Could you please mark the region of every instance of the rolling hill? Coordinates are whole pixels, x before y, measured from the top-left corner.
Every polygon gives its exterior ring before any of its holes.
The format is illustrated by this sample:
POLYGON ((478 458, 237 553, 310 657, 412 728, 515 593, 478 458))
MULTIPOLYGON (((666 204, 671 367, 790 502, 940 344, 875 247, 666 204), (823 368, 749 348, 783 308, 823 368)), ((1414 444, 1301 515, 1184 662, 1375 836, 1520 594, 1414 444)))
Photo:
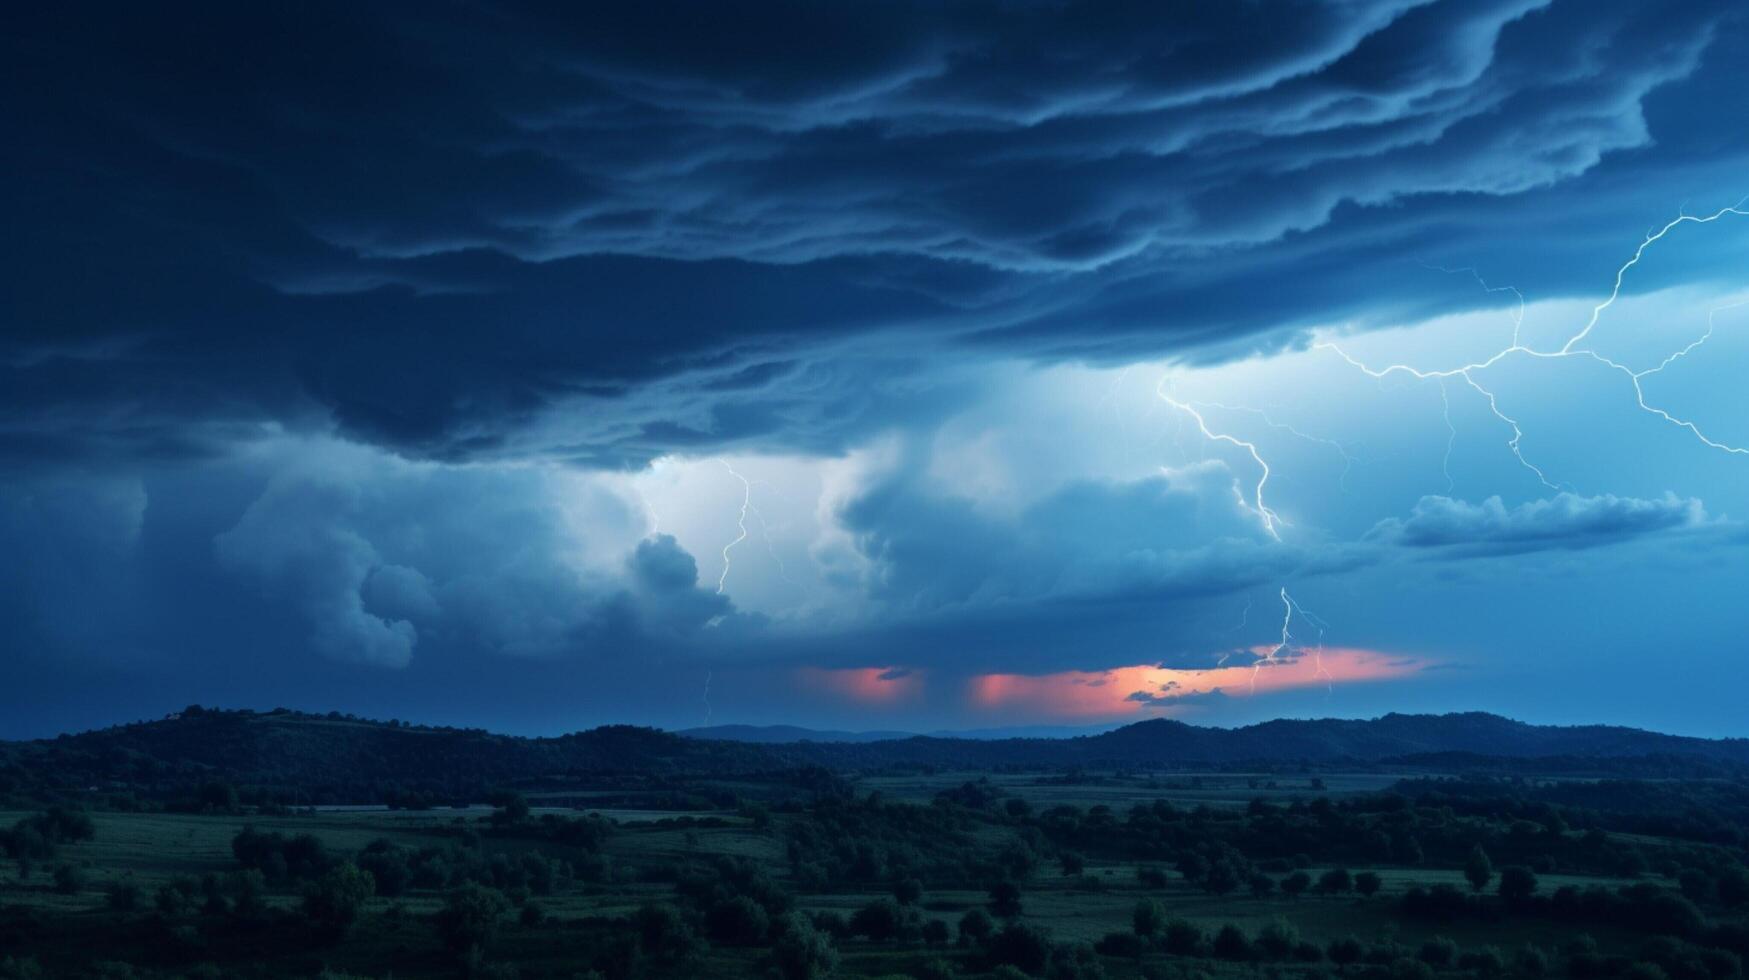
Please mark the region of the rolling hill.
POLYGON ((798 740, 749 741, 692 737, 632 726, 607 726, 553 738, 527 738, 463 729, 369 721, 339 715, 191 709, 174 717, 44 740, 0 743, 0 794, 110 791, 162 796, 215 780, 272 791, 289 800, 367 802, 395 792, 416 792, 448 799, 476 797, 495 786, 574 783, 611 776, 647 782, 680 775, 723 775, 823 769, 843 772, 898 767, 989 769, 1009 767, 1206 768, 1220 766, 1422 766, 1429 769, 1475 768, 1504 760, 1541 760, 1564 771, 1749 773, 1749 740, 1688 738, 1614 726, 1536 726, 1484 713, 1429 715, 1390 714, 1371 720, 1279 720, 1233 729, 1199 727, 1172 720, 1149 720, 1099 734, 1068 738, 973 739, 918 736, 859 741, 812 740, 822 734, 796 728, 798 740))

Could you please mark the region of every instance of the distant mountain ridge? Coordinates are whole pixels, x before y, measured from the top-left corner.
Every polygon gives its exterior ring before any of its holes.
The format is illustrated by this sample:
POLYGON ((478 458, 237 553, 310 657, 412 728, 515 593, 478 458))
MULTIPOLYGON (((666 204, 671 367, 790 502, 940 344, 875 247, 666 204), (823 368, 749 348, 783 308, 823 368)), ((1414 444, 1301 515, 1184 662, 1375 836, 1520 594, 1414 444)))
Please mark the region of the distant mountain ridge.
POLYGON ((456 797, 511 783, 562 782, 614 773, 645 781, 679 775, 772 772, 821 768, 843 772, 884 768, 1111 767, 1146 769, 1236 766, 1417 764, 1414 760, 1461 760, 1466 768, 1487 760, 1559 759, 1567 769, 1604 759, 1618 772, 1624 759, 1649 775, 1663 768, 1706 766, 1728 774, 1749 774, 1749 739, 1696 739, 1616 726, 1536 726, 1480 712, 1438 715, 1390 714, 1370 720, 1278 720, 1233 729, 1207 728, 1159 718, 1097 734, 1063 738, 974 739, 907 736, 859 741, 815 741, 825 733, 800 729, 765 731, 768 740, 788 731, 804 733, 797 741, 703 738, 629 726, 608 726, 552 738, 505 736, 474 729, 439 728, 290 712, 186 711, 172 718, 29 742, 0 742, 0 796, 19 786, 87 792, 93 788, 163 794, 208 780, 290 789, 301 799, 371 801, 391 786, 456 797))
POLYGON ((816 742, 864 742, 889 741, 921 737, 948 739, 996 740, 1036 738, 1060 739, 1105 733, 1121 726, 1115 724, 1092 726, 1052 726, 1044 725, 956 730, 935 730, 927 733, 890 730, 853 731, 812 729, 789 725, 757 725, 729 724, 724 725, 679 729, 675 733, 688 738, 747 742, 761 744, 781 744, 807 741, 816 742))

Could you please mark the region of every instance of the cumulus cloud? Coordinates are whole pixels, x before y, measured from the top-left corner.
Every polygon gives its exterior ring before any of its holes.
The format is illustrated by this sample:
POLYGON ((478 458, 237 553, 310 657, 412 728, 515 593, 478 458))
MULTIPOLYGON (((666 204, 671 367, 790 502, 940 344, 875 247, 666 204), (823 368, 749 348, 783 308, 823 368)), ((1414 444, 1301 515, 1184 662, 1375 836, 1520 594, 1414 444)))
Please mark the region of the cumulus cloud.
POLYGON ((424 636, 495 655, 542 658, 596 655, 609 644, 688 635, 735 611, 728 598, 698 589, 695 560, 666 534, 640 540, 642 519, 628 505, 596 507, 586 528, 567 521, 561 500, 601 490, 566 482, 561 472, 528 467, 464 468, 410 464, 341 448, 321 448, 276 475, 235 524, 216 538, 216 556, 223 568, 259 583, 275 600, 297 609, 315 650, 334 659, 387 667, 406 667, 424 636), (616 563, 608 557, 623 548, 625 557, 616 563))
POLYGON ((983 511, 975 500, 932 483, 920 469, 928 461, 912 457, 838 503, 836 517, 867 562, 864 586, 871 595, 901 610, 923 613, 1033 601, 1100 600, 1227 592, 1264 581, 1295 566, 1301 557, 1271 541, 1255 518, 1235 502, 1232 475, 1222 466, 1206 466, 1127 483, 1074 481, 1008 516, 983 511))
POLYGON ((1496 495, 1476 504, 1441 496, 1423 496, 1407 518, 1388 518, 1374 527, 1369 537, 1413 549, 1427 549, 1460 556, 1513 554, 1557 549, 1574 550, 1595 547, 1668 531, 1699 528, 1709 523, 1702 502, 1669 494, 1651 500, 1604 495, 1589 497, 1565 493, 1509 507, 1496 495))

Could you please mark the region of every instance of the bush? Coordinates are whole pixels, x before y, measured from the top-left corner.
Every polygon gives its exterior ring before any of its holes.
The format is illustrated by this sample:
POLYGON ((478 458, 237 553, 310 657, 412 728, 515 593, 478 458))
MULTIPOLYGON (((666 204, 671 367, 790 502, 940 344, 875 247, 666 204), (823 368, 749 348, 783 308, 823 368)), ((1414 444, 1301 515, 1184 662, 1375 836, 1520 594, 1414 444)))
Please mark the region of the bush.
POLYGON ((934 945, 946 944, 951 939, 951 931, 947 923, 941 920, 931 918, 924 923, 922 929, 922 938, 924 942, 934 945))
POLYGON ((1462 969, 1473 971, 1484 976, 1490 976, 1501 973, 1505 965, 1499 951, 1491 947, 1484 947, 1480 949, 1465 953, 1459 957, 1457 965, 1462 969))
POLYGON ((1197 955, 1204 941, 1204 936, 1200 928, 1184 919, 1175 918, 1168 921, 1164 929, 1163 946, 1169 954, 1181 956, 1197 955))
POLYGON ((1510 904, 1518 904, 1530 898, 1538 888, 1538 881, 1535 875, 1530 869, 1520 866, 1508 866, 1499 873, 1498 893, 1501 899, 1510 904))
POLYGON ((992 912, 997 916, 1004 919, 1016 919, 1022 914, 1021 890, 1014 882, 1005 880, 997 883, 989 889, 989 904, 992 912))
POLYGON ((864 936, 873 941, 890 941, 898 936, 903 918, 901 907, 890 899, 878 899, 857 910, 850 919, 850 928, 852 933, 864 936))
POLYGON ((1049 959, 1052 947, 1047 933, 1035 926, 1015 923, 1006 926, 992 937, 988 950, 988 960, 992 968, 1008 965, 1027 973, 1036 975, 1042 973, 1049 959))
POLYGON ((712 941, 722 945, 746 947, 763 944, 770 929, 769 917, 763 906, 746 896, 735 896, 712 905, 707 915, 707 925, 712 941))
POLYGON ((829 937, 816 930, 806 917, 790 912, 779 924, 780 934, 773 947, 773 961, 783 980, 816 980, 830 975, 837 968, 838 954, 829 937))
POLYGON ((1222 926, 1216 934, 1213 943, 1213 951, 1217 957, 1230 960, 1242 960, 1250 958, 1252 952, 1250 943, 1242 930, 1236 925, 1230 923, 1222 926))
POLYGON ((1050 952, 1047 977, 1051 980, 1104 980, 1104 971, 1093 948, 1085 943, 1058 945, 1050 952))
POLYGON ((1493 866, 1489 857, 1479 844, 1471 850, 1464 867, 1464 875, 1475 892, 1483 892, 1493 875, 1493 866))
POLYGON ((1360 961, 1364 954, 1365 948, 1357 938, 1351 936, 1331 941, 1326 948, 1326 954, 1331 961, 1342 968, 1360 961))
POLYGON ((303 908, 306 917, 326 938, 337 939, 343 937, 351 928, 364 904, 374 893, 374 880, 369 873, 348 862, 335 866, 323 875, 305 894, 303 908))
POLYGON ((1364 898, 1369 898, 1380 891, 1382 886, 1382 880, 1379 875, 1370 871, 1359 873, 1353 877, 1354 890, 1364 898))
POLYGON ((898 881, 893 888, 893 898, 902 905, 913 905, 921 899, 923 892, 923 885, 917 878, 908 878, 898 881))
POLYGON ((1153 899, 1145 899, 1138 902, 1134 909, 1132 918, 1134 934, 1146 938, 1151 938, 1158 934, 1165 925, 1166 913, 1162 903, 1153 899))
POLYGON ((136 885, 130 882, 119 882, 111 884, 107 890, 107 904, 110 909, 117 912, 133 912, 140 906, 142 890, 136 885))
POLYGON ((1388 977, 1392 980, 1432 980, 1434 973, 1433 969, 1426 963, 1417 959, 1406 957, 1399 957, 1392 961, 1388 969, 1388 977))
POLYGON ((85 882, 85 874, 77 867, 70 864, 61 864, 55 868, 53 875, 54 887, 58 893, 70 895, 75 894, 83 889, 85 882))
POLYGON ((1265 925, 1258 935, 1256 942, 1258 949, 1266 956, 1273 959, 1284 959, 1289 957, 1299 942, 1299 934, 1291 924, 1280 918, 1275 918, 1265 925))
POLYGON ((1305 892, 1312 884, 1310 876, 1304 871, 1296 871, 1280 881, 1280 890, 1290 898, 1296 898, 1305 892))
POLYGON ((1353 880, 1350 872, 1342 868, 1336 868, 1324 872, 1318 879, 1318 891, 1325 894, 1347 893, 1353 889, 1353 880))
POLYGON ((1134 932, 1112 932, 1106 934, 1096 945, 1096 949, 1099 953, 1110 956, 1128 958, 1138 958, 1149 948, 1145 937, 1134 932))
POLYGON ((509 906, 499 891, 469 882, 446 894, 444 907, 436 915, 437 931, 445 947, 460 958, 477 958, 489 946, 496 933, 500 917, 509 906))
POLYGON ((701 951, 701 942, 677 909, 669 905, 657 903, 643 906, 634 916, 634 925, 638 934, 640 948, 646 955, 672 962, 688 959, 701 951))
POLYGON ((1137 867, 1136 872, 1138 883, 1147 888, 1165 888, 1168 882, 1168 876, 1165 870, 1156 866, 1143 865, 1137 867))
POLYGON ((1451 940, 1443 937, 1437 937, 1424 943, 1417 954, 1420 960, 1435 968, 1442 968, 1450 965, 1456 960, 1458 953, 1457 944, 1451 940))
POLYGON ((983 908, 974 908, 967 911, 960 919, 958 925, 958 933, 962 942, 981 943, 985 941, 993 934, 995 927, 993 918, 983 908))

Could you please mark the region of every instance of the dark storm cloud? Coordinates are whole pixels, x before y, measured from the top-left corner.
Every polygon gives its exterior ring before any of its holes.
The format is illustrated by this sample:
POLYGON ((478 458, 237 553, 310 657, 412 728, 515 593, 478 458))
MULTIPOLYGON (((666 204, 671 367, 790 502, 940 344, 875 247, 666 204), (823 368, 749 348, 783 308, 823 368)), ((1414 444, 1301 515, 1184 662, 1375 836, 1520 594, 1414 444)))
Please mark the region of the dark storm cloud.
POLYGON ((1649 535, 1708 526, 1708 518, 1700 501, 1668 495, 1650 500, 1605 495, 1586 497, 1563 492, 1554 497, 1508 507, 1497 495, 1475 504, 1439 496, 1422 497, 1407 518, 1391 518, 1377 524, 1368 537, 1410 549, 1427 549, 1449 556, 1505 555, 1548 550, 1577 550, 1622 542, 1649 535))
POLYGON ((1461 266, 1485 248, 1534 291, 1595 285, 1602 229, 1638 228, 1741 163, 1711 113, 1741 105, 1740 70, 1718 55, 1742 30, 1730 3, 1406 2, 1086 5, 987 3, 525 5, 40 7, 18 13, 5 40, 9 142, 0 387, 0 459, 208 456, 276 427, 339 431, 410 455, 453 459, 544 454, 594 466, 635 465, 658 453, 744 443, 824 451, 955 398, 901 358, 855 363, 847 343, 939 350, 950 337, 1026 358, 1230 351, 1254 331, 1344 316, 1376 318, 1477 300, 1435 297, 1389 274, 1408 256, 1461 266), (556 409, 582 421, 570 432, 550 425, 556 409), (1659 101, 1679 80, 1692 94, 1659 101))

